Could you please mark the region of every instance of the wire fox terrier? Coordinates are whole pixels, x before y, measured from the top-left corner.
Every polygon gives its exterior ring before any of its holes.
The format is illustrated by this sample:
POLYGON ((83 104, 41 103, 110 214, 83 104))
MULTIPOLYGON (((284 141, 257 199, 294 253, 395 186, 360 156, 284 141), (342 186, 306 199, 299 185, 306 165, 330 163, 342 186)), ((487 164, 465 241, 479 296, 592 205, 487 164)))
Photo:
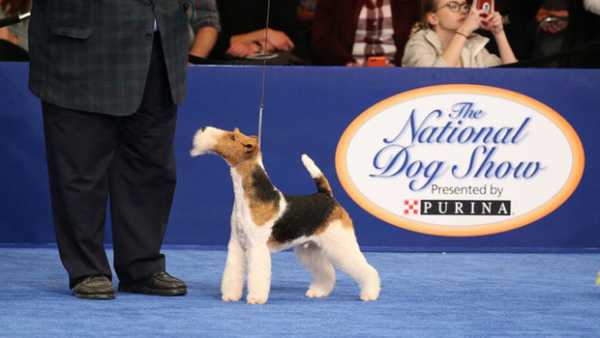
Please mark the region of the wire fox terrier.
POLYGON ((208 127, 197 130, 190 155, 195 156, 211 153, 221 156, 230 167, 235 197, 231 219, 231 230, 226 263, 221 283, 222 301, 239 301, 242 296, 245 276, 247 268, 247 304, 264 304, 268 299, 271 281, 271 253, 293 247, 300 261, 312 275, 312 281, 305 295, 312 298, 327 297, 335 286, 335 266, 352 277, 360 286, 360 298, 364 301, 376 301, 380 292, 380 281, 378 273, 368 262, 360 250, 354 231, 352 221, 345 209, 334 199, 330 185, 321 171, 307 155, 302 155, 302 162, 316 183, 318 192, 310 195, 292 196, 284 194, 271 183, 263 166, 261 153, 255 136, 246 136, 236 128, 233 132, 208 127))

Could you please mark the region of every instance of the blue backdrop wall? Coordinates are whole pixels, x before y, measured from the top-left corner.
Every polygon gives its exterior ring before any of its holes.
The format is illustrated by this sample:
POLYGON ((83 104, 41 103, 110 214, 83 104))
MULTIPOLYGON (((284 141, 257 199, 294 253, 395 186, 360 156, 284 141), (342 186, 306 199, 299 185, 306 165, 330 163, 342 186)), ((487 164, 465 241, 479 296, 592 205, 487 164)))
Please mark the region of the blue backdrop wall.
MULTIPOLYGON (((341 68, 269 67, 267 73, 263 144, 264 162, 271 178, 280 189, 291 194, 313 193, 314 185, 300 162, 300 154, 308 153, 328 176, 338 199, 348 210, 354 219, 360 243, 365 247, 392 250, 465 250, 476 251, 499 250, 596 250, 600 245, 600 218, 597 207, 600 190, 599 150, 600 146, 600 94, 600 70, 485 69, 481 70, 421 69, 349 69, 341 68), (583 178, 578 188, 568 201, 550 215, 528 226, 504 233, 485 237, 453 238, 423 235, 392 226, 370 215, 353 202, 341 187, 335 172, 335 150, 340 136, 351 121, 368 107, 397 93, 425 86, 452 83, 490 85, 519 92, 543 102, 562 114, 580 135, 586 154, 586 165, 583 178)), ((178 165, 178 185, 165 243, 170 244, 184 244, 225 246, 229 232, 228 223, 233 196, 228 167, 215 156, 194 158, 189 157, 193 133, 201 126, 211 125, 226 129, 237 127, 247 133, 256 133, 260 92, 261 67, 202 66, 189 68, 188 97, 179 110, 176 150, 178 165)), ((2 190, 0 197, 0 243, 52 243, 54 238, 50 209, 40 107, 39 101, 27 90, 27 66, 23 64, 3 63, 0 67, 0 133, 2 140, 0 147, 2 190)), ((110 225, 107 225, 107 242, 110 242, 110 225)))

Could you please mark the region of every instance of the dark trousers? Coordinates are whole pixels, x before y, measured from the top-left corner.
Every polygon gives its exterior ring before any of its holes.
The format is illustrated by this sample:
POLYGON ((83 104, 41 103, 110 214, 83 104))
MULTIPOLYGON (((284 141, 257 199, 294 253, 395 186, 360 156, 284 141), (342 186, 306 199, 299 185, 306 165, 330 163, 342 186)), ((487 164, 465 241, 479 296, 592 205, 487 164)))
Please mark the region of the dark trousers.
POLYGON ((177 107, 171 98, 167 72, 159 36, 155 34, 152 56, 143 99, 138 110, 131 115, 122 117, 73 110, 42 102, 52 207, 58 246, 61 260, 69 275, 71 287, 84 277, 92 275, 112 276, 103 246, 106 205, 110 200, 115 271, 122 282, 137 280, 165 269, 165 259, 160 250, 171 207, 176 181, 176 174, 173 147, 177 107))

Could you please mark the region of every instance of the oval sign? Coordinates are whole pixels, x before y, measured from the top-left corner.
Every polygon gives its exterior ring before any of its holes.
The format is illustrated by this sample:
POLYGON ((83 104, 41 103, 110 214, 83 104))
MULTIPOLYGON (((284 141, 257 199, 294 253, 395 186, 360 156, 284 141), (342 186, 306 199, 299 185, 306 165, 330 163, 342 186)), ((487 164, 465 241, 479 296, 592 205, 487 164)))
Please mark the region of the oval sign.
POLYGON ((553 109, 534 99, 515 92, 493 87, 474 85, 439 85, 412 90, 381 101, 358 116, 346 129, 338 144, 336 154, 336 169, 342 185, 354 201, 377 218, 402 228, 420 233, 443 236, 479 236, 500 233, 524 226, 544 217, 564 203, 575 190, 582 176, 584 167, 584 151, 579 137, 567 121, 553 109))

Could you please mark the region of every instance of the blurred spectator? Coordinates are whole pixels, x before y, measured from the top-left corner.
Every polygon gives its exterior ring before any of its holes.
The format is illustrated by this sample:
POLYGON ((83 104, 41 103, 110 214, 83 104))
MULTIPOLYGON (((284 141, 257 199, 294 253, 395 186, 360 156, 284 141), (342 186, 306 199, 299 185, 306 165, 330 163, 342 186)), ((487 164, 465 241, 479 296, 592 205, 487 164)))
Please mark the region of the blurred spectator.
POLYGON ((297 12, 298 22, 299 20, 300 25, 305 26, 312 26, 312 23, 314 20, 316 9, 317 4, 317 0, 300 0, 297 12))
POLYGON ((418 20, 418 1, 394 0, 318 0, 316 10, 312 33, 312 48, 316 63, 327 65, 338 65, 355 66, 366 65, 369 57, 384 57, 387 64, 399 66, 412 25, 418 20))
POLYGON ((580 51, 578 54, 564 61, 560 66, 570 66, 580 68, 600 68, 600 0, 584 0, 582 1, 575 1, 575 6, 573 6, 573 19, 570 26, 568 51, 580 51))
MULTIPOLYGON (((29 19, 24 20, 24 21, 8 26, 0 28, 0 60, 5 61, 23 61, 28 60, 28 31, 29 19)), ((20 9, 20 12, 26 12, 30 10, 30 1, 26 1, 24 7, 20 9)), ((0 11, 0 18, 3 18, 7 16, 1 8, 0 11)))
POLYGON ((487 15, 465 1, 445 0, 423 0, 421 21, 407 44, 402 65, 412 67, 490 67, 502 64, 513 63, 517 61, 504 31, 502 18, 499 12, 495 11, 487 15), (480 28, 491 32, 499 48, 500 56, 489 53, 485 47, 489 39, 473 32, 480 28))
POLYGON ((188 14, 190 21, 191 46, 189 54, 199 58, 207 58, 215 46, 219 32, 221 29, 217 7, 215 0, 193 0, 194 4, 190 14, 188 14))
POLYGON ((302 56, 308 63, 312 63, 312 56, 310 52, 310 42, 312 39, 312 28, 315 16, 317 0, 300 0, 297 11, 298 29, 298 36, 300 37, 300 41, 305 44, 300 48, 306 53, 302 56))
MULTIPOLYGON (((586 43, 598 38, 600 23, 599 17, 585 10, 585 8, 591 8, 593 1, 599 4, 600 0, 531 0, 527 1, 517 0, 495 0, 497 10, 502 13, 507 36, 518 59, 522 60, 533 59, 528 64, 538 67, 588 67, 599 64, 600 60, 592 50, 588 52, 582 52, 586 43), (570 56, 574 49, 577 54, 570 56)), ((487 47, 492 52, 498 52, 493 40, 487 47)), ((486 36, 492 36, 486 32, 481 33, 486 36)))
POLYGON ((269 32, 265 35, 265 30, 267 18, 267 1, 261 0, 217 0, 218 9, 222 29, 211 57, 217 59, 246 58, 251 58, 261 54, 271 53, 275 55, 282 55, 289 53, 302 57, 307 54, 302 48, 306 43, 300 40, 298 33, 297 9, 299 4, 299 0, 275 0, 271 1, 269 20, 269 32), (264 38, 268 39, 266 43, 264 38))
POLYGON ((570 3, 574 0, 545 0, 538 10, 535 19, 537 26, 534 53, 534 57, 543 57, 556 54, 569 47, 569 35, 567 29, 569 25, 570 17, 570 3))

